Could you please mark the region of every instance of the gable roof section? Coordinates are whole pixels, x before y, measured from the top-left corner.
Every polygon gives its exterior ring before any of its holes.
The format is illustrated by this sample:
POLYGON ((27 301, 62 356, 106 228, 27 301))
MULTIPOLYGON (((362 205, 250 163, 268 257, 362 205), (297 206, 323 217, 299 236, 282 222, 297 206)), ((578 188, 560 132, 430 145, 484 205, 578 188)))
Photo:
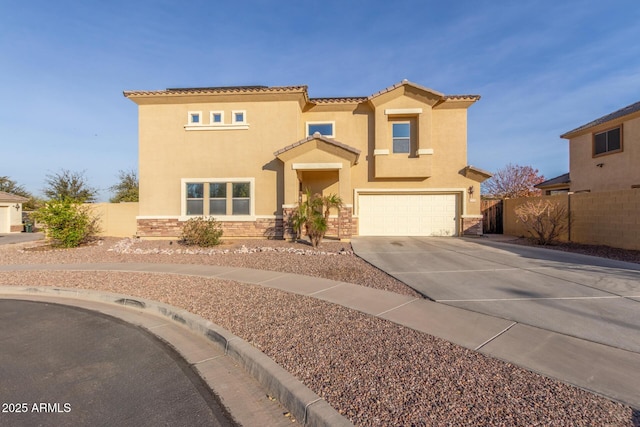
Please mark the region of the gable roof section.
POLYGON ((405 80, 402 81, 375 93, 368 97, 368 101, 375 103, 376 98, 377 98, 401 88, 411 89, 420 93, 434 100, 433 106, 439 105, 447 101, 464 101, 469 102, 469 105, 481 99, 479 95, 447 95, 421 85, 405 80))
POLYGON ((607 115, 601 117, 595 120, 563 134, 561 138, 569 139, 591 128, 635 113, 640 112, 640 102, 637 102, 607 115))
POLYGON ((1 191, 0 192, 0 202, 21 203, 27 202, 30 199, 21 196, 1 191))
POLYGON ((317 132, 312 135, 306 138, 289 145, 273 153, 275 157, 277 157, 284 153, 304 144, 315 140, 319 140, 324 142, 332 146, 342 149, 355 155, 355 162, 353 163, 358 163, 359 156, 361 152, 360 150, 340 142, 323 136, 317 132))

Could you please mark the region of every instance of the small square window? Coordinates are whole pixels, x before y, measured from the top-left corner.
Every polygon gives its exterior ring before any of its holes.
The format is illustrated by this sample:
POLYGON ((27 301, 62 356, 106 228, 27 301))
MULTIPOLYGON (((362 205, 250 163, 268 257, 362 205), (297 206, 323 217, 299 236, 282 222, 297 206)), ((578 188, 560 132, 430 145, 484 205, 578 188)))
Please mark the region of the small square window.
POLYGON ((200 124, 201 122, 201 112, 189 112, 188 115, 188 123, 191 124, 200 124))
POLYGON ((246 112, 244 111, 232 111, 232 123, 235 124, 244 124, 246 121, 246 112))
POLYGON ((211 112, 210 123, 213 124, 222 124, 224 121, 224 115, 222 111, 213 111, 211 112))

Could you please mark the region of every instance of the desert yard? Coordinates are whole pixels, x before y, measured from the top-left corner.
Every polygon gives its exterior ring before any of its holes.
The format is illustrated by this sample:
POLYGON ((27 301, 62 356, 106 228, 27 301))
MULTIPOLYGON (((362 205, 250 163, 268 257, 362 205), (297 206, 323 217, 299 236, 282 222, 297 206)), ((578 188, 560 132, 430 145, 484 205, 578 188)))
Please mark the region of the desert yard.
MULTIPOLYGON (((196 276, 124 272, 23 271, 19 272, 0 272, 0 285, 55 286, 112 292, 155 300, 185 309, 225 328, 254 345, 298 378, 356 425, 368 426, 381 425, 585 425, 631 426, 640 424, 640 414, 627 406, 542 376, 388 321, 320 300, 264 287, 196 276)), ((306 244, 277 241, 233 241, 211 250, 184 247, 177 242, 106 238, 94 245, 82 248, 49 250, 32 243, 0 246, 0 264, 149 263, 172 263, 234 266, 294 273, 332 279, 418 297, 415 291, 355 256, 348 243, 325 241, 318 252, 306 244)))

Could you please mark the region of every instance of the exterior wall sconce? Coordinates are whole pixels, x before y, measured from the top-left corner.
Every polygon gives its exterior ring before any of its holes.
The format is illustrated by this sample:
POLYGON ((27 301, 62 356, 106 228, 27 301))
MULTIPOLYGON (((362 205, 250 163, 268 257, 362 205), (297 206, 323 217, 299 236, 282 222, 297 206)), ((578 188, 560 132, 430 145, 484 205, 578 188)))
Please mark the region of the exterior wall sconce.
POLYGON ((17 212, 20 208, 20 205, 17 203, 13 206, 16 210, 17 212))
POLYGON ((471 196, 473 196, 474 192, 474 186, 470 186, 468 189, 468 194, 471 196))
POLYGON ((600 163, 596 164, 597 167, 602 168, 604 165, 604 163, 600 163))

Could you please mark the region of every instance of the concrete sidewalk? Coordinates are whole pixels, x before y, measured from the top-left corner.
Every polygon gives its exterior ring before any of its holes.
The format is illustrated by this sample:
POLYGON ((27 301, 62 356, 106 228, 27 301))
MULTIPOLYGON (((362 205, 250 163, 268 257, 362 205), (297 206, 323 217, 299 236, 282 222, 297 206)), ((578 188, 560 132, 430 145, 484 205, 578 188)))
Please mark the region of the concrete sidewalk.
POLYGON ((636 409, 640 407, 640 354, 588 341, 443 304, 371 288, 319 278, 286 273, 230 267, 177 264, 113 263, 82 264, 0 265, 0 271, 52 271, 59 270, 92 271, 147 272, 198 276, 223 279, 264 286, 316 298, 347 307, 429 334, 482 353, 629 405, 636 409))

